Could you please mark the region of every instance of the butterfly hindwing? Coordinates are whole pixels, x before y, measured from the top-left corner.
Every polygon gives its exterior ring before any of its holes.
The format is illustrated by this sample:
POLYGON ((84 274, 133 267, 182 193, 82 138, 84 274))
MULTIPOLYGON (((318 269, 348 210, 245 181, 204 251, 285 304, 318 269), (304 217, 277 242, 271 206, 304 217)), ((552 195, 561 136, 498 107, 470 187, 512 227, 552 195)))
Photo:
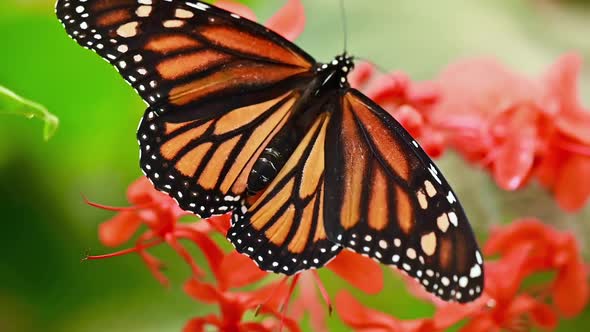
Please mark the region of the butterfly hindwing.
POLYGON ((156 112, 148 110, 138 130, 141 152, 140 162, 143 170, 157 188, 168 193, 175 198, 182 208, 194 212, 202 217, 226 213, 239 206, 242 195, 246 190, 247 181, 252 165, 269 140, 284 124, 289 117, 298 94, 290 92, 268 101, 235 109, 222 116, 181 122, 174 121, 174 112, 158 116, 156 112))
POLYGON ((463 302, 476 298, 483 289, 483 271, 481 255, 467 219, 450 186, 430 159, 406 131, 381 108, 356 90, 350 90, 343 98, 341 112, 334 116, 327 133, 327 144, 331 147, 326 154, 326 198, 324 216, 328 237, 336 243, 389 265, 393 265, 415 278, 429 291, 444 299, 451 299, 463 302))

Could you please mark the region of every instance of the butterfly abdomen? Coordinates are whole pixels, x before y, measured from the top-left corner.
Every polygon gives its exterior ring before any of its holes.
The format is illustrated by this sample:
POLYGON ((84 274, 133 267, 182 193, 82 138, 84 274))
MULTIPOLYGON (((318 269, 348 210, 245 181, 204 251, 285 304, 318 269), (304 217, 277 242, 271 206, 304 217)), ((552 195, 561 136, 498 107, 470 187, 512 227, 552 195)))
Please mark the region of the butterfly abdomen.
POLYGON ((292 153, 294 146, 285 145, 285 149, 281 150, 277 148, 269 147, 266 148, 254 165, 248 179, 248 194, 253 196, 266 187, 275 178, 279 171, 284 165, 290 154, 292 153))
POLYGON ((249 195, 253 196, 265 188, 272 182, 283 167, 309 128, 311 121, 316 117, 310 112, 301 112, 294 116, 290 119, 288 124, 272 139, 258 158, 253 167, 248 178, 247 190, 249 195))

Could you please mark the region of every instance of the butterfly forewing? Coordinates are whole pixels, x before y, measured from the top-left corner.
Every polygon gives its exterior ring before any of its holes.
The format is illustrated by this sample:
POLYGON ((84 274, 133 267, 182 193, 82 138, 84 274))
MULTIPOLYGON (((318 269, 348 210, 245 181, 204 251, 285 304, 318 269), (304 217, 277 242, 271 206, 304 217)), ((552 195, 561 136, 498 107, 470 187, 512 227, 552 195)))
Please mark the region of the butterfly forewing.
POLYGON ((315 61, 299 48, 273 32, 253 22, 213 6, 197 1, 163 0, 59 0, 56 5, 56 12, 69 35, 82 46, 93 50, 118 69, 120 73, 150 105, 160 105, 164 108, 168 102, 178 106, 183 106, 209 94, 221 92, 230 85, 252 84, 252 73, 256 71, 272 71, 276 79, 285 78, 297 72, 310 70, 315 61), (211 74, 206 81, 202 79, 205 74, 211 74), (275 66, 260 66, 261 62, 275 66), (226 73, 225 77, 220 78, 220 73, 226 73))
POLYGON ((167 192, 178 201, 181 207, 204 217, 234 210, 246 189, 246 183, 253 164, 267 143, 292 114, 302 90, 312 78, 311 69, 316 62, 298 47, 260 25, 218 8, 196 1, 132 0, 59 0, 56 7, 57 14, 71 37, 84 47, 92 49, 116 67, 121 74, 136 90, 149 105, 138 129, 142 169, 158 189, 167 192))
POLYGON ((463 210, 445 179, 429 158, 407 132, 381 108, 356 90, 350 90, 343 98, 342 111, 335 116, 328 130, 326 145, 333 147, 327 150, 326 161, 326 208, 324 215, 327 233, 330 239, 361 254, 367 255, 385 264, 393 265, 415 278, 429 291, 444 299, 463 302, 472 300, 480 294, 483 288, 482 260, 472 231, 463 210))

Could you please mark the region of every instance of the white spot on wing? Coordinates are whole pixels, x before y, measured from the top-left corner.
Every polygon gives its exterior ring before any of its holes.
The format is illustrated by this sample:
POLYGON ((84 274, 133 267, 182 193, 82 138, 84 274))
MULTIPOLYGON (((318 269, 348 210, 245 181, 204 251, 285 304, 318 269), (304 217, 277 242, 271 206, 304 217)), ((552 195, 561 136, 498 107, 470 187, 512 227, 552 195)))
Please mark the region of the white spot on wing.
POLYGON ((437 192, 435 188, 432 183, 428 180, 425 180, 424 184, 426 192, 430 198, 435 196, 437 192))
POLYGON ((456 213, 452 211, 448 213, 448 217, 451 224, 453 224, 456 228, 458 225, 458 219, 456 214, 454 214, 456 213))
POLYGON ((132 37, 136 35, 137 33, 138 22, 133 21, 122 25, 116 30, 116 33, 120 36, 126 38, 132 37))
POLYGON ((148 5, 142 5, 144 6, 139 6, 136 11, 136 15, 139 17, 148 17, 150 14, 152 10, 152 6, 148 5))
POLYGON ((184 21, 180 20, 167 20, 163 22, 163 26, 167 28, 175 28, 183 26, 185 23, 184 21))
POLYGON ((472 278, 476 278, 480 276, 481 276, 481 267, 477 264, 473 266, 470 271, 470 275, 468 275, 472 278))
POLYGON ((433 164, 430 164, 429 168, 428 168, 431 174, 436 181, 440 184, 443 184, 438 176, 438 172, 433 164))
POLYGON ((176 17, 179 18, 188 19, 186 18, 191 18, 194 16, 193 12, 184 9, 178 8, 180 9, 176 9, 175 14, 176 17))
POLYGON ((468 282, 468 278, 464 276, 459 279, 459 286, 463 288, 465 288, 467 286, 468 282))
POLYGON ((447 197, 448 202, 451 204, 455 203, 457 201, 455 196, 454 195, 452 191, 449 191, 447 197))

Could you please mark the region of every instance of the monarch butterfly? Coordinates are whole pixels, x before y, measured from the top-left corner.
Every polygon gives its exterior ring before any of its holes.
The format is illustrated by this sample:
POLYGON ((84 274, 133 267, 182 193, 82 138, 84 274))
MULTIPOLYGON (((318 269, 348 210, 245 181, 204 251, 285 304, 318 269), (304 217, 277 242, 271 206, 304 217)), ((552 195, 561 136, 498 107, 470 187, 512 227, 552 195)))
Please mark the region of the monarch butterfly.
POLYGON ((231 227, 227 236, 238 251, 249 256, 261 269, 291 275, 303 270, 322 267, 345 248, 367 255, 385 264, 393 265, 420 281, 427 290, 445 300, 467 302, 479 297, 483 287, 483 261, 472 231, 461 205, 439 170, 414 139, 383 109, 348 83, 347 76, 354 66, 353 58, 345 53, 328 63, 320 63, 294 44, 259 24, 203 2, 176 0, 58 0, 55 11, 69 35, 82 46, 93 50, 114 66, 148 104, 137 133, 141 153, 140 166, 155 187, 175 198, 181 207, 203 217, 232 212, 231 227))

